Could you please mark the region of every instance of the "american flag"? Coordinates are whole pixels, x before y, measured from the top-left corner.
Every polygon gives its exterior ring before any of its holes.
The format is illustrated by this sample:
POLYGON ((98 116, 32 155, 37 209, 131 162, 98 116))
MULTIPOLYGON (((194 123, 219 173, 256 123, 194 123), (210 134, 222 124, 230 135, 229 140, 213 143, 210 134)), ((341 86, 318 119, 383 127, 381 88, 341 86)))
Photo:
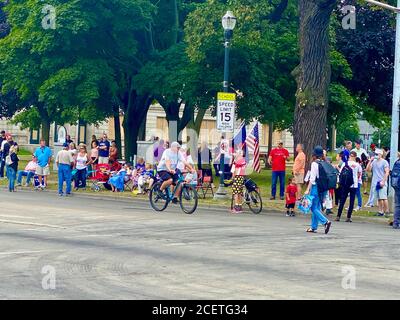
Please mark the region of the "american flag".
POLYGON ((247 137, 246 140, 246 144, 248 148, 248 149, 252 151, 254 156, 253 159, 253 168, 255 171, 259 173, 261 171, 260 162, 259 138, 259 133, 258 122, 257 122, 254 127, 253 129, 247 137))

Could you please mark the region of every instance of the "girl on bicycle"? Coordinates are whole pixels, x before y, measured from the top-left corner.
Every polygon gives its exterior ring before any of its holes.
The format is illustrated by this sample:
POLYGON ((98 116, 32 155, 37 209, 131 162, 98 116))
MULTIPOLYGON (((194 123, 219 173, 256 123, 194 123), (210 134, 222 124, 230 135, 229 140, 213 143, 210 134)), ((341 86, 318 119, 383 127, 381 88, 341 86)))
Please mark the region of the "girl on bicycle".
POLYGON ((234 206, 231 213, 242 213, 243 191, 245 179, 246 161, 242 149, 238 149, 235 155, 232 165, 231 171, 233 175, 232 191, 234 199, 234 206))

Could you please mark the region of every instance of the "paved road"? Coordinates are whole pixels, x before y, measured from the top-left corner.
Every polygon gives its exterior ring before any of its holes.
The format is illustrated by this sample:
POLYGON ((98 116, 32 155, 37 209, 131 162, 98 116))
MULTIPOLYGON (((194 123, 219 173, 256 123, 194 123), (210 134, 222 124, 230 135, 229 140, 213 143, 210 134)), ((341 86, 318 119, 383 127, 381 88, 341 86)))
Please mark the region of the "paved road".
POLYGON ((335 223, 329 235, 305 233, 308 217, 287 218, 277 214, 244 215, 230 215, 224 210, 203 209, 190 216, 180 212, 176 206, 161 214, 153 212, 145 202, 133 201, 94 200, 82 197, 60 198, 53 193, 40 193, 20 192, 12 194, 0 190, 0 299, 215 299, 301 299, 305 298, 332 299, 400 299, 400 233, 382 224, 357 222, 351 224, 335 223), (352 266, 356 274, 356 289, 342 289, 342 268, 352 266), (56 290, 44 290, 41 283, 50 284, 42 273, 55 270, 56 290))

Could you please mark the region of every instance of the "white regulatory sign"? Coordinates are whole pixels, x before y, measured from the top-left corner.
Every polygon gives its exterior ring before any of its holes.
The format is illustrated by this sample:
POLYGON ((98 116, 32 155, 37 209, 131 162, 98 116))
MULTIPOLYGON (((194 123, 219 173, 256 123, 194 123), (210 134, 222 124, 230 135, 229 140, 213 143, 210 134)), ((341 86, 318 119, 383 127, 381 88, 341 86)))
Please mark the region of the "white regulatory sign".
POLYGON ((217 130, 224 132, 234 132, 234 121, 235 115, 236 99, 236 95, 233 93, 229 93, 219 92, 217 96, 217 130))

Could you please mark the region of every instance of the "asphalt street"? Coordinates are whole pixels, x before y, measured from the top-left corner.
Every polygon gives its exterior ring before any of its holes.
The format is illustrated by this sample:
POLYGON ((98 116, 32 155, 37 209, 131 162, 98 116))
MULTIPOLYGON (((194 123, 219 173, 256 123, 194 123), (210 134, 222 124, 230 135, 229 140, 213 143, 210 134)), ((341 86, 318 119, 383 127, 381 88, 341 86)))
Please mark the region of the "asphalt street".
POLYGON ((185 215, 175 204, 164 213, 155 213, 147 202, 135 200, 115 200, 104 198, 91 198, 75 195, 69 198, 61 198, 50 192, 24 192, 10 193, 0 190, 0 299, 386 299, 400 299, 400 232, 382 224, 356 220, 351 224, 343 222, 333 224, 330 234, 324 236, 322 228, 318 234, 305 233, 310 216, 284 217, 282 213, 272 213, 231 215, 226 209, 202 208, 192 215, 185 215))

